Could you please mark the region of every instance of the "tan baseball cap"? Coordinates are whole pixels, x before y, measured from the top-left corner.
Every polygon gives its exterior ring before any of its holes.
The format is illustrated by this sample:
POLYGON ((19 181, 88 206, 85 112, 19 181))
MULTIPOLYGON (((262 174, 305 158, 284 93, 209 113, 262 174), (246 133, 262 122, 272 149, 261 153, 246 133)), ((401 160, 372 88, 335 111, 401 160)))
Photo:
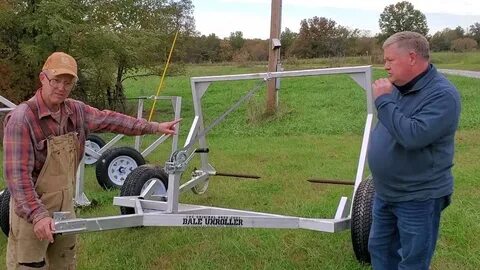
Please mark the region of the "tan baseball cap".
POLYGON ((69 74, 73 76, 78 79, 77 72, 77 64, 74 58, 66 53, 60 52, 54 52, 48 57, 43 66, 42 71, 48 70, 55 76, 63 74, 69 74))

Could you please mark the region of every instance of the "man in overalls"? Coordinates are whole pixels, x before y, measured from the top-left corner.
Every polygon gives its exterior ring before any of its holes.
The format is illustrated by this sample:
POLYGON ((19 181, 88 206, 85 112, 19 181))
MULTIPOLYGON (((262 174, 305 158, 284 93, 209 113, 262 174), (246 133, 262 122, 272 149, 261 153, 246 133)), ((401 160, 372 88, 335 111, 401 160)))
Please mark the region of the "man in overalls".
POLYGON ((77 82, 77 64, 74 58, 62 52, 56 52, 48 57, 39 75, 41 87, 31 99, 21 104, 7 116, 5 120, 3 146, 4 152, 4 175, 11 195, 10 208, 10 228, 6 260, 8 269, 75 269, 75 249, 76 239, 75 235, 54 235, 54 227, 53 212, 68 211, 74 214, 73 199, 76 169, 84 153, 85 139, 90 132, 111 132, 129 135, 154 134, 175 134, 175 124, 181 120, 159 123, 138 119, 108 110, 101 111, 76 100, 67 98, 77 82))

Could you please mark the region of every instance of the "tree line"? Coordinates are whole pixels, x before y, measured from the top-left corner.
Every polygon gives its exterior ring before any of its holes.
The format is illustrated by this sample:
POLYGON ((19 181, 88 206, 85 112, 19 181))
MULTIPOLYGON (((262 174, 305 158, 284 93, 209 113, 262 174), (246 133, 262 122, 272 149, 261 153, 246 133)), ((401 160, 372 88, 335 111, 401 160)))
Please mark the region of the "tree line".
MULTIPOLYGON (((432 51, 446 51, 463 52, 476 50, 480 41, 480 23, 475 23, 465 29, 459 26, 454 29, 446 28, 432 35, 428 35, 429 30, 425 15, 414 7, 411 3, 405 1, 386 6, 379 18, 380 33, 373 37, 370 32, 357 29, 353 29, 337 24, 334 20, 324 17, 314 17, 300 21, 299 33, 293 32, 287 27, 281 34, 281 54, 283 58, 297 58, 301 59, 308 58, 356 56, 378 56, 380 62, 382 52, 381 47, 382 43, 388 36, 401 31, 413 31, 418 32, 426 36, 430 43, 432 51)), ((266 61, 268 57, 268 40, 248 39, 243 39, 243 33, 238 31, 231 33, 228 38, 221 39, 213 34, 207 36, 203 35, 192 37, 195 47, 186 54, 183 61, 196 63, 203 62, 256 61, 266 61)))
MULTIPOLYGON (((38 84, 38 73, 44 60, 52 51, 64 51, 76 57, 79 67, 79 82, 73 95, 98 107, 107 107, 118 110, 124 110, 124 94, 123 83, 126 79, 161 74, 175 33, 179 32, 170 73, 182 72, 184 63, 267 61, 269 41, 260 39, 245 39, 241 31, 233 31, 228 38, 220 38, 214 34, 204 35, 196 31, 193 15, 194 7, 191 0, 53 0, 0 0, 0 94, 16 103, 33 95, 38 84)), ((410 3, 403 1, 385 7, 379 19, 380 33, 374 37, 369 32, 343 26, 331 19, 320 16, 301 20, 298 34, 285 27, 281 34, 281 54, 283 59, 297 59, 327 57, 362 56, 373 56, 382 61, 381 43, 390 35, 399 31, 414 31, 427 35, 433 51, 454 51, 459 52, 475 50, 480 42, 480 23, 475 23, 465 30, 460 27, 453 29, 446 28, 430 36, 425 16, 410 3)))

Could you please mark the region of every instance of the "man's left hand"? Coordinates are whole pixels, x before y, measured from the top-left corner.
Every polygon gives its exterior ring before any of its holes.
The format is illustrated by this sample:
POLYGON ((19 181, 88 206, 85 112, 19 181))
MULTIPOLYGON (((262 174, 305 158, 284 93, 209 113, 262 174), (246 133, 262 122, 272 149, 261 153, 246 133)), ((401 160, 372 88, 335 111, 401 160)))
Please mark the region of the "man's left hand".
POLYGON ((50 217, 45 217, 40 220, 34 224, 34 228, 33 229, 36 236, 40 241, 47 240, 51 243, 53 243, 54 242, 53 233, 55 230, 55 225, 54 220, 50 217))
POLYGON ((373 95, 375 101, 379 96, 392 93, 393 89, 393 84, 388 79, 384 78, 383 78, 375 81, 372 85, 373 91, 373 95))
POLYGON ((178 119, 168 122, 166 122, 158 123, 158 126, 157 133, 163 134, 174 135, 175 133, 175 125, 183 119, 178 119))

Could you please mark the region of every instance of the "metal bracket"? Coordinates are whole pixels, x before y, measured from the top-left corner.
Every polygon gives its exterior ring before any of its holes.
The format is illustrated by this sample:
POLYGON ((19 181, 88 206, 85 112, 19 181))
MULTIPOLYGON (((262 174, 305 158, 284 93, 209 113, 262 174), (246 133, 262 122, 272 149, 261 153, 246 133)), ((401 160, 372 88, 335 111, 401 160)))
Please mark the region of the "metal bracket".
POLYGON ((71 212, 66 211, 64 212, 54 212, 53 215, 54 221, 57 222, 59 221, 72 219, 73 216, 71 212))
POLYGON ((189 161, 193 158, 193 153, 191 153, 188 157, 188 152, 185 150, 178 150, 180 151, 175 151, 171 156, 170 160, 169 161, 165 163, 165 171, 169 174, 173 174, 177 172, 181 172, 185 171, 189 161))

